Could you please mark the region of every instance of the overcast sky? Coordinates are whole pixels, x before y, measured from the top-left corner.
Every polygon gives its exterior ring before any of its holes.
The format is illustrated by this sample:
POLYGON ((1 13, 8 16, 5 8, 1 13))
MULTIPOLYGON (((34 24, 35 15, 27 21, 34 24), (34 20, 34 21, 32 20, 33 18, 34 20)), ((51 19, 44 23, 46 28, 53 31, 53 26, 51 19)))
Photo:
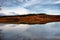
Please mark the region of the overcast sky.
POLYGON ((8 1, 4 0, 0 0, 0 6, 2 6, 1 9, 3 10, 0 10, 0 13, 3 13, 7 15, 16 14, 21 14, 19 15, 23 14, 36 13, 41 13, 52 14, 56 15, 54 14, 60 14, 60 0, 6 0, 8 1))

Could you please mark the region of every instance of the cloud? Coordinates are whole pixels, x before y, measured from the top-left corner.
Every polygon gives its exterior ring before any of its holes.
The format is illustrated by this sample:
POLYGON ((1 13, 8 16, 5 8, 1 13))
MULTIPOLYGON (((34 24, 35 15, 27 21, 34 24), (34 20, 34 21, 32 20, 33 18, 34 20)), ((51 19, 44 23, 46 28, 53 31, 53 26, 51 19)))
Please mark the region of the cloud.
POLYGON ((56 0, 55 4, 56 4, 60 3, 60 0, 56 0))
POLYGON ((58 10, 50 9, 46 9, 44 10, 46 14, 55 15, 60 15, 60 11, 58 10))
POLYGON ((28 2, 27 2, 23 5, 21 6, 24 7, 30 6, 35 4, 37 4, 35 3, 39 0, 32 0, 28 2))
POLYGON ((16 6, 20 6, 25 7, 33 5, 38 3, 41 4, 55 4, 60 3, 60 0, 1 0, 0 2, 0 6, 12 7, 16 6))
MULTIPOLYGON (((9 14, 12 15, 12 14, 16 14, 16 15, 19 14, 20 16, 21 14, 28 14, 28 13, 44 13, 45 12, 46 13, 46 12, 50 14, 50 13, 53 13, 53 14, 56 13, 59 14, 59 10, 56 10, 56 9, 59 9, 59 7, 58 7, 59 4, 58 4, 60 2, 60 0, 8 0, 7 2, 5 1, 5 4, 4 5, 6 4, 8 6, 10 5, 11 6, 12 4, 14 4, 13 6, 16 6, 15 9, 12 7, 12 10, 9 10, 10 8, 3 12, 6 12, 7 15, 9 15, 9 14), (15 4, 18 4, 18 8, 16 8, 17 6, 15 4), (12 12, 9 12, 7 13, 7 10, 8 10, 12 12), (42 6, 42 5, 46 5, 46 6, 42 6), (22 10, 19 12, 19 10, 22 10), (20 6, 19 4, 21 4, 20 6), (56 6, 54 6, 56 4, 56 6), (54 10, 52 10, 53 8, 54 10), (12 3, 12 4, 9 3, 12 3), (51 5, 51 4, 53 4, 51 5), (30 7, 30 6, 32 6, 30 7), (51 8, 49 9, 49 8, 51 8), (7 2, 8 2, 8 3, 7 2), (7 4, 6 3, 7 3, 7 4), (50 6, 49 5, 50 5, 50 6), (53 6, 52 6, 53 5, 53 6)), ((3 1, 2 2, 3 2, 3 1)), ((4 10, 4 9, 3 9, 4 10)))
POLYGON ((30 12, 26 9, 21 7, 16 7, 18 8, 2 8, 2 11, 1 9, 0 13, 4 13, 6 15, 19 15, 28 14, 30 12))
POLYGON ((37 4, 43 5, 46 4, 56 4, 60 3, 60 0, 31 0, 29 1, 24 4, 23 3, 23 7, 31 6, 37 4))
POLYGON ((43 5, 36 4, 28 7, 25 8, 28 9, 32 12, 29 13, 45 13, 53 15, 60 15, 60 8, 59 4, 49 4, 51 5, 47 4, 43 5))
POLYGON ((14 0, 0 0, 0 6, 3 7, 15 7, 19 5, 20 5, 24 4, 20 2, 22 1, 14 0))
POLYGON ((56 2, 60 1, 60 0, 42 0, 41 3, 44 4, 58 4, 56 2))

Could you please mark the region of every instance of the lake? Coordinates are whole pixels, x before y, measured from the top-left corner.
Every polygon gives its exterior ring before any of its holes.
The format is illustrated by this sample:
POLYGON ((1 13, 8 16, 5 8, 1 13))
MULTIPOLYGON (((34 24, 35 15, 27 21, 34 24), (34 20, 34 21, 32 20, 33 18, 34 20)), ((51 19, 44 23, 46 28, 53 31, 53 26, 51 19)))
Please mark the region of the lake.
POLYGON ((60 22, 52 22, 54 23, 41 24, 30 25, 26 24, 0 24, 0 36, 1 38, 0 39, 3 40, 60 40, 60 22))

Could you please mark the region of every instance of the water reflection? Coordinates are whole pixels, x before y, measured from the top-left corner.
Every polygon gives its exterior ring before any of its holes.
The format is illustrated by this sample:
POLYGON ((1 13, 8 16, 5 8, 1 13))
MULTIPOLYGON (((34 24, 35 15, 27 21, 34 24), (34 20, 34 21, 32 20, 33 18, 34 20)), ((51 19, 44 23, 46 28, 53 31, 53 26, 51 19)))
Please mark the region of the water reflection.
POLYGON ((50 23, 42 25, 36 24, 38 25, 34 25, 20 24, 0 24, 1 25, 0 28, 0 39, 5 40, 60 40, 60 22, 56 22, 58 23, 50 23), (2 36, 1 37, 1 35, 2 35, 2 36))

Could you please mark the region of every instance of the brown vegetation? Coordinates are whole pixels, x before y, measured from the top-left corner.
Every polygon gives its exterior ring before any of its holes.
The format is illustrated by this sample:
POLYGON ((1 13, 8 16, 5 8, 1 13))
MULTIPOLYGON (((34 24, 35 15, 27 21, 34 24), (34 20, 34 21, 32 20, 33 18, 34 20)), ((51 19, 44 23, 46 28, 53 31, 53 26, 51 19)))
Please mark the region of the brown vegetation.
POLYGON ((41 14, 31 14, 27 15, 22 15, 10 16, 1 16, 0 19, 0 23, 5 23, 10 24, 8 23, 13 24, 44 24, 50 22, 60 22, 60 15, 53 15, 41 14))

